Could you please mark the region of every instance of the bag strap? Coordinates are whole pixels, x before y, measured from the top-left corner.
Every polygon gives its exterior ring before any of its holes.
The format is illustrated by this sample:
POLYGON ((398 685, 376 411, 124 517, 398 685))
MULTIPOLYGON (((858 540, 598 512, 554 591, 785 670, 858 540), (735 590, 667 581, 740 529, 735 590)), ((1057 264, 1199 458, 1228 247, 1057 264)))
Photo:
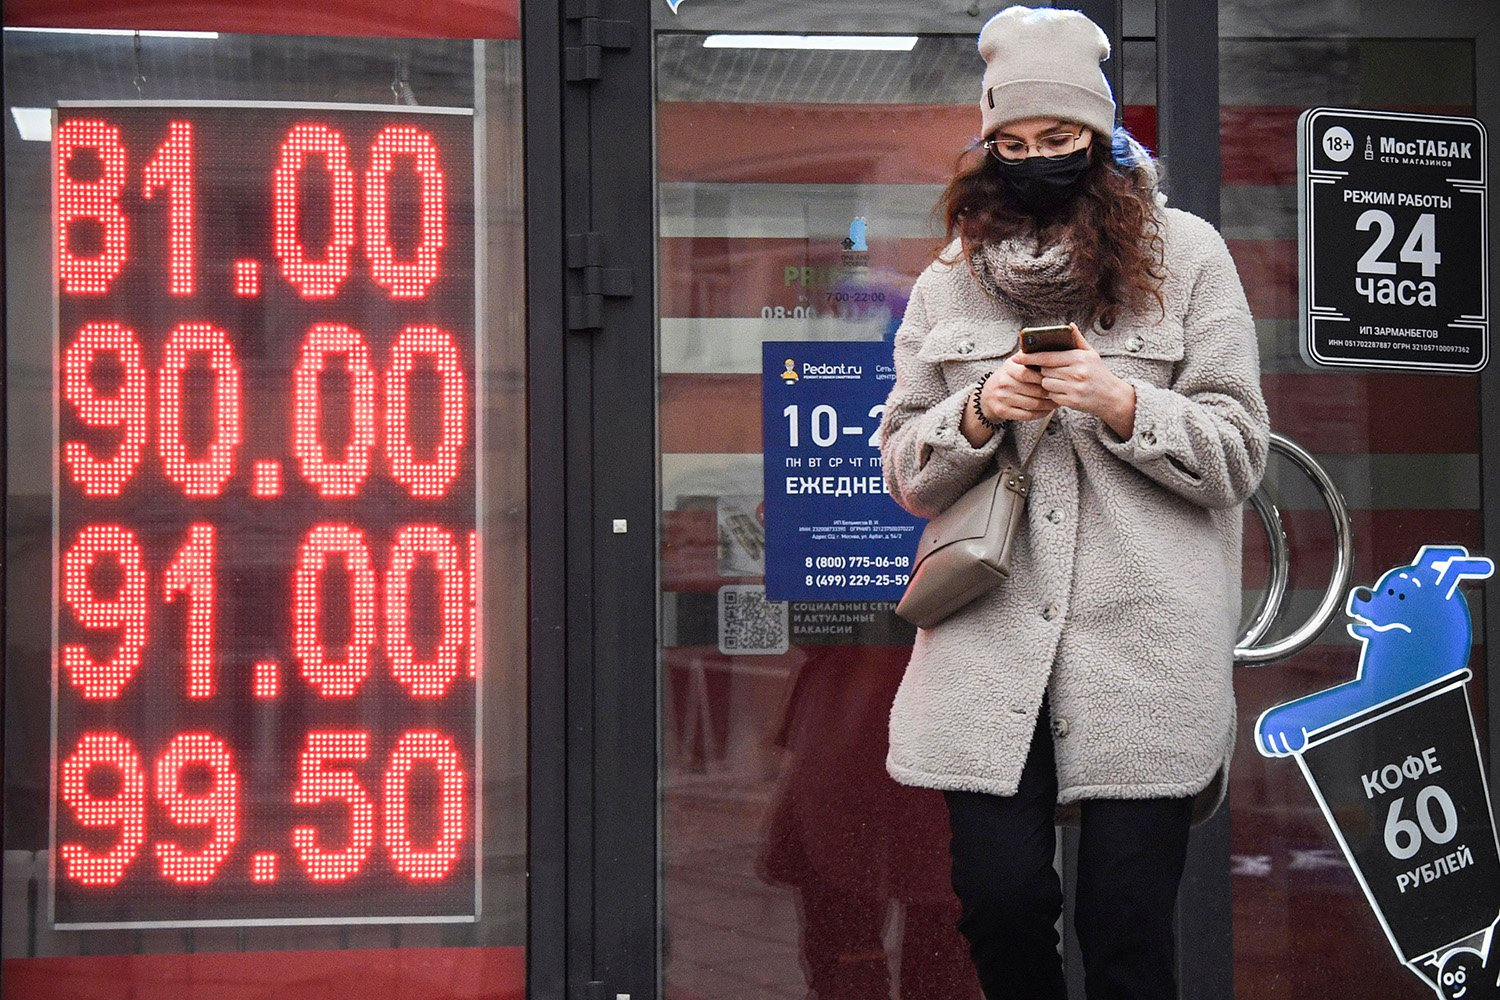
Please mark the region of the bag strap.
POLYGON ((1040 425, 1037 436, 1022 462, 1019 471, 1023 474, 1027 472, 1045 434, 1047 428, 1056 412, 1054 409, 1044 419, 1040 425))

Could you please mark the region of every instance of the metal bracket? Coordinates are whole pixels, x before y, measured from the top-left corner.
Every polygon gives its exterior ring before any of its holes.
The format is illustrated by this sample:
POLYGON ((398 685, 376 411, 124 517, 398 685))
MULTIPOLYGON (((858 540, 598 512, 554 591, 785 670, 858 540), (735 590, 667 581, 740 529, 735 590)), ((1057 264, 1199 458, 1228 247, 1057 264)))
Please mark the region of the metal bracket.
POLYGON ((604 268, 603 236, 596 232, 569 234, 566 239, 566 264, 569 269, 582 272, 582 295, 569 295, 567 328, 572 331, 602 328, 603 298, 628 298, 633 296, 633 271, 627 268, 604 268))
POLYGON ((630 22, 600 18, 601 0, 568 0, 565 10, 565 20, 580 24, 580 45, 566 47, 564 61, 565 77, 568 82, 594 81, 602 78, 602 54, 605 49, 626 50, 631 49, 633 32, 630 22))

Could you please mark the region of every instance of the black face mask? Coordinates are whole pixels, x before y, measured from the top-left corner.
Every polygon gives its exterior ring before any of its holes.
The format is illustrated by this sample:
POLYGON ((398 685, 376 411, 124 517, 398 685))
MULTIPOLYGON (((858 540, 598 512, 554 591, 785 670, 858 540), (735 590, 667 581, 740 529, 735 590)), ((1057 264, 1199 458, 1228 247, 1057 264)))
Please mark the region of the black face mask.
POLYGON ((1052 213, 1064 206, 1076 195, 1080 181, 1089 166, 1088 149, 1084 148, 1065 156, 1050 159, 1042 156, 1032 156, 1018 162, 1001 164, 999 172, 1009 190, 1032 212, 1052 213))

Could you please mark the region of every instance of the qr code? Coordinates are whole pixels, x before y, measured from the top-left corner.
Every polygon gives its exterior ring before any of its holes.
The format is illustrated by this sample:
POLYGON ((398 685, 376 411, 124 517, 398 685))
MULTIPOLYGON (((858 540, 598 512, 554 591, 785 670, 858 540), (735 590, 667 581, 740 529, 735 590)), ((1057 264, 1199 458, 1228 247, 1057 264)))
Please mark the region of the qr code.
POLYGON ((766 601, 764 587, 752 585, 728 585, 718 589, 718 643, 720 652, 726 655, 766 655, 786 653, 789 647, 789 608, 787 602, 766 601))

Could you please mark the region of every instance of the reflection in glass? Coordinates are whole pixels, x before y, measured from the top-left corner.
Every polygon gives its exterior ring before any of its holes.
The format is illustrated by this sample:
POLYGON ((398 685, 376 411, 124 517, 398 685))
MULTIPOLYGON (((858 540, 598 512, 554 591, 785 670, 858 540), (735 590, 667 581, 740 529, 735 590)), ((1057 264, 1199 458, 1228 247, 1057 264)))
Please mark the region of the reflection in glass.
POLYGON ((664 886, 667 996, 677 998, 978 998, 949 883, 947 816, 941 794, 897 785, 885 773, 887 718, 913 634, 883 602, 756 603, 756 620, 725 618, 724 594, 765 593, 759 390, 763 341, 836 340, 891 342, 912 282, 940 241, 931 212, 947 164, 933 149, 960 152, 977 130, 971 95, 978 60, 971 38, 920 37, 909 52, 802 52, 705 48, 702 35, 664 34, 657 41, 660 274, 660 438, 662 489, 664 886))
MULTIPOLYGON (((1418 374, 1353 374, 1309 370, 1297 352, 1296 118, 1305 107, 1329 106, 1469 114, 1476 70, 1469 41, 1347 37, 1360 18, 1337 7, 1304 8, 1273 2, 1226 4, 1220 20, 1227 35, 1285 32, 1301 37, 1225 37, 1221 39, 1222 228, 1239 267, 1257 321, 1266 394, 1274 429, 1306 447, 1330 473, 1352 508, 1355 583, 1375 581, 1389 567, 1408 564, 1424 543, 1455 543, 1477 549, 1483 537, 1480 488, 1478 380, 1418 374), (1432 415, 1415 423, 1390 418, 1396 412, 1432 415), (1299 31, 1298 22, 1320 20, 1317 30, 1299 31)), ((1360 654, 1340 614, 1317 643, 1287 661, 1236 671, 1241 740, 1230 782, 1236 995, 1281 999, 1348 990, 1352 981, 1370 998, 1416 1000, 1433 993, 1399 963, 1297 768, 1259 756, 1252 745, 1256 717, 1267 708, 1354 678, 1360 654)), ((1317 496, 1294 469, 1273 462, 1265 483, 1287 522, 1292 580, 1282 621, 1303 621, 1320 597, 1334 551, 1332 532, 1317 496)), ((1246 547, 1245 587, 1262 586, 1266 576, 1263 549, 1246 547)), ((1482 616, 1476 610, 1473 667, 1483 664, 1482 616)), ((1484 704, 1482 668, 1475 671, 1476 708, 1484 704)))

